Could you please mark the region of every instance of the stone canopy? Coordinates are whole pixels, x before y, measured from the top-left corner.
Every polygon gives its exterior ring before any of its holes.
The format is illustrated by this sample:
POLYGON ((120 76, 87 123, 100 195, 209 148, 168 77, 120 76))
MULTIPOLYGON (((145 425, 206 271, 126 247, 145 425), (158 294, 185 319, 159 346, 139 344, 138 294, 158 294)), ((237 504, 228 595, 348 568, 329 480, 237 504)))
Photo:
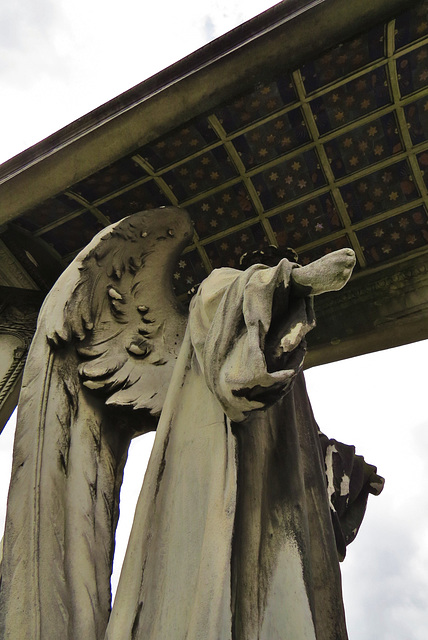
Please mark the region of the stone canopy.
POLYGON ((16 399, 22 370, 38 307, 60 273, 98 230, 135 211, 171 204, 188 209, 195 227, 194 241, 179 259, 174 276, 176 292, 180 297, 218 266, 236 266, 241 253, 270 243, 294 248, 302 265, 342 247, 353 247, 358 263, 349 286, 339 294, 322 296, 317 302, 318 327, 311 335, 306 367, 427 338, 428 280, 428 3, 397 0, 344 3, 339 0, 286 0, 133 88, 0 166, 0 314, 1 353, 7 361, 0 382, 0 426, 4 424, 16 399))

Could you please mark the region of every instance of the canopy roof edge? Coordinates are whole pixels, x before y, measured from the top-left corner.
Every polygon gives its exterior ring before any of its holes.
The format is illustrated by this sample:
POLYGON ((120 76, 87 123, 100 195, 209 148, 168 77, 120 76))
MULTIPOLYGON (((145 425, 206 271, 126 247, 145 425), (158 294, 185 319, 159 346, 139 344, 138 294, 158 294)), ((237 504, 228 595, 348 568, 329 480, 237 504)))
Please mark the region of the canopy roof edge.
POLYGON ((355 0, 351 4, 345 0, 285 0, 262 14, 247 22, 79 119, 0 166, 0 198, 3 204, 0 223, 4 223, 135 149, 145 144, 234 95, 251 87, 261 80, 266 81, 267 68, 272 75, 284 61, 289 69, 373 24, 405 8, 409 2, 404 0, 355 0))

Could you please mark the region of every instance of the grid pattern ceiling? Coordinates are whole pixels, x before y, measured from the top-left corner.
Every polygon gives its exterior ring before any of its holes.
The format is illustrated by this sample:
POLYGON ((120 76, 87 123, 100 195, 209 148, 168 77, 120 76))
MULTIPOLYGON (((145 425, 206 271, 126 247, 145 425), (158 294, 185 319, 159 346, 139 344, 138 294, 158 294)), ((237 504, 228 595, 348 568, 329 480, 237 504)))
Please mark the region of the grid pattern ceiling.
POLYGON ((196 231, 193 243, 181 258, 174 277, 178 294, 202 280, 211 269, 222 265, 236 266, 242 252, 271 243, 295 248, 303 265, 333 250, 348 246, 355 250, 360 271, 428 250, 428 5, 426 1, 393 20, 339 46, 291 73, 285 71, 272 83, 264 84, 199 118, 125 157, 16 219, 15 223, 53 246, 66 265, 99 229, 135 211, 171 204, 186 207, 193 219, 196 231))

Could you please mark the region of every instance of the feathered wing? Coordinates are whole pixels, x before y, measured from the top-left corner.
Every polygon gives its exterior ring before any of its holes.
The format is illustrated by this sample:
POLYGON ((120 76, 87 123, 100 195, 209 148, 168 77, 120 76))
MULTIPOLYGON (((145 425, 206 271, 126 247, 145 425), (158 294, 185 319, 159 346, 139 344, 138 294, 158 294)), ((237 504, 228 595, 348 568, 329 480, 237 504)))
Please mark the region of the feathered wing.
POLYGON ((172 291, 172 272, 175 262, 192 235, 190 220, 182 209, 164 208, 130 216, 100 233, 63 274, 44 303, 26 367, 20 401, 4 547, 3 573, 0 595, 0 637, 7 639, 49 640, 53 638, 97 640, 103 637, 111 606, 110 581, 120 486, 130 440, 135 435, 155 428, 187 322, 172 291))

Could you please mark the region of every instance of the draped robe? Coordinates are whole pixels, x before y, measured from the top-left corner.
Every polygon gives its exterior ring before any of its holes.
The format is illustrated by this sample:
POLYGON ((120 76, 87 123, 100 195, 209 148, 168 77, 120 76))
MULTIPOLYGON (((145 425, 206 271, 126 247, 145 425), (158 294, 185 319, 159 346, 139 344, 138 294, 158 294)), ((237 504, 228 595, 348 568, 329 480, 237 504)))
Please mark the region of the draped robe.
POLYGON ((132 531, 106 636, 110 640, 331 640, 346 640, 339 567, 318 430, 311 411, 301 371, 305 347, 304 335, 314 326, 311 299, 294 296, 290 283, 291 263, 283 259, 276 268, 255 265, 243 273, 229 268, 216 270, 207 278, 192 301, 187 330, 160 419, 152 454, 138 503, 132 531))

